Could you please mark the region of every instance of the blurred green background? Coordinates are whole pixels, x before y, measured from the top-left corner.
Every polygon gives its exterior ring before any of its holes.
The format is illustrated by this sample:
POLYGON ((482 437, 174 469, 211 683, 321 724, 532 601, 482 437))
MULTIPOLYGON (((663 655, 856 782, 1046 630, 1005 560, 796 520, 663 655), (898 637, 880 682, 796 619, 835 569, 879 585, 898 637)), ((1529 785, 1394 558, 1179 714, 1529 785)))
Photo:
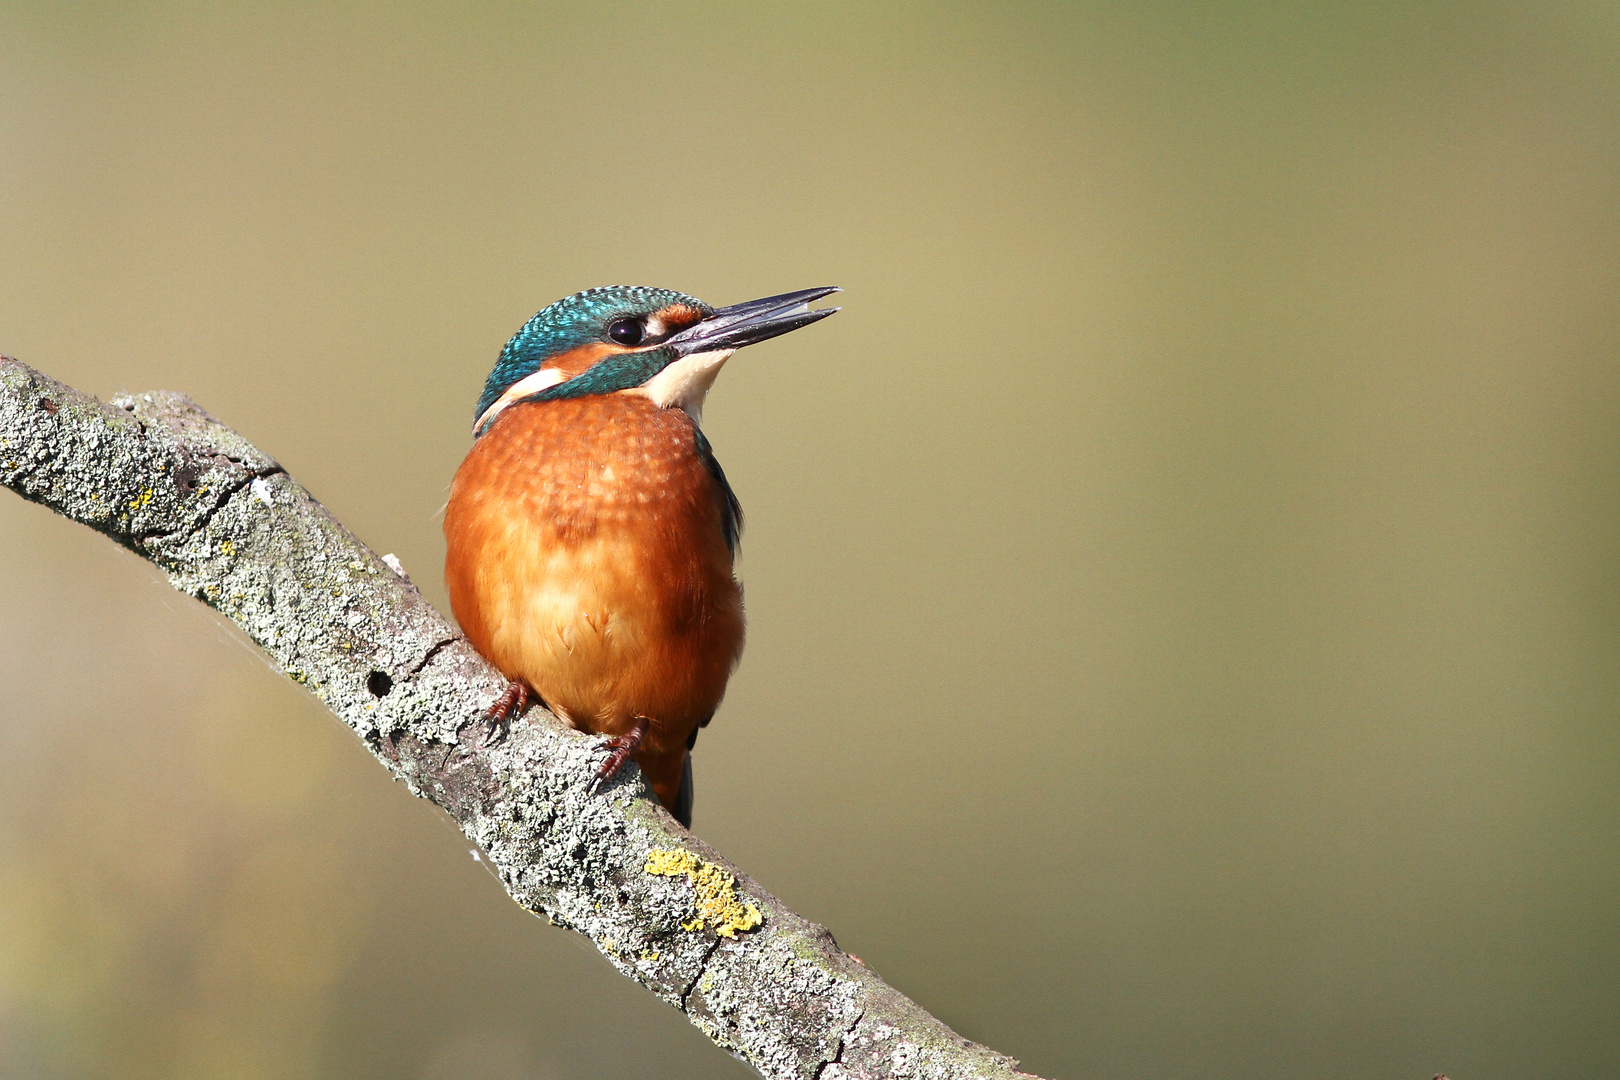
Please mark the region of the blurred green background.
MULTIPOLYGON (((848 290, 837 318, 738 356, 711 395, 705 426, 747 509, 748 654, 697 754, 697 831, 956 1029, 1055 1077, 1555 1078, 1620 1074, 1620 17, 1613 4, 982 3, 696 4, 3 4, 0 13, 0 349, 92 393, 182 389, 272 453, 376 550, 395 553, 442 608, 440 511, 487 367, 523 319, 558 296, 607 282, 672 286, 720 304, 828 282, 848 290)), ((347 732, 210 613, 103 539, 6 494, 0 518, 0 1077, 653 1078, 748 1075, 576 938, 516 909, 445 817, 389 781, 347 732)))

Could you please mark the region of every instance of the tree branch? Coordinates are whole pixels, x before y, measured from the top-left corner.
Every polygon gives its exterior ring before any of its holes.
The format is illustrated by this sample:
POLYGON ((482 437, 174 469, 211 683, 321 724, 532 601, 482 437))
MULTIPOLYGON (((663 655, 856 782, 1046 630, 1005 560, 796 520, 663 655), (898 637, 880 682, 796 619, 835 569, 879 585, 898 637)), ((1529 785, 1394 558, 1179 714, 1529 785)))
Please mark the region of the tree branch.
POLYGON ((403 577, 359 541, 269 457, 181 395, 161 391, 102 402, 0 356, 0 484, 101 532, 163 569, 174 586, 233 619, 293 679, 309 688, 415 793, 442 806, 486 853, 512 897, 526 909, 587 935, 613 966, 683 1012, 714 1041, 771 1078, 1013 1078, 1016 1062, 961 1037, 840 950, 826 929, 798 916, 666 814, 633 766, 594 797, 586 791, 605 752, 600 738, 574 733, 537 708, 501 742, 489 746, 476 722, 505 682, 403 577))

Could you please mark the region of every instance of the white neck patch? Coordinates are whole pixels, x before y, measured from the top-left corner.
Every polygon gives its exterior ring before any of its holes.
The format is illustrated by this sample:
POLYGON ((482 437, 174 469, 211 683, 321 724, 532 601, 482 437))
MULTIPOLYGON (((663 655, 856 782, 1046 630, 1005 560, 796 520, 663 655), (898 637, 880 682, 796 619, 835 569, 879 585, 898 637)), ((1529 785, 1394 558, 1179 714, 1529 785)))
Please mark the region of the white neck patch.
POLYGON ((671 363, 645 384, 625 392, 647 397, 660 408, 677 407, 683 410, 696 422, 701 422, 704 401, 721 368, 735 350, 727 349, 691 354, 671 363))
POLYGON ((566 380, 567 376, 560 368, 542 368, 516 382, 474 422, 473 431, 475 436, 481 427, 492 420, 506 407, 518 399, 558 384, 566 380))

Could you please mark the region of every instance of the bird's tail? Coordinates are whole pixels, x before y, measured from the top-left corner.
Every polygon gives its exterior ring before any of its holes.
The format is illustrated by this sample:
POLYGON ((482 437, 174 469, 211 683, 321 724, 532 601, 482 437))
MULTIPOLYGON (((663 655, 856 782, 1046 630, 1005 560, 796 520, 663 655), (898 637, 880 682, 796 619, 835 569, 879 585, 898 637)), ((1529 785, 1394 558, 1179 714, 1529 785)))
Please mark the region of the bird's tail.
POLYGON ((689 751, 684 756, 681 778, 675 805, 670 808, 673 815, 687 829, 691 828, 694 797, 693 768, 691 755, 689 751))

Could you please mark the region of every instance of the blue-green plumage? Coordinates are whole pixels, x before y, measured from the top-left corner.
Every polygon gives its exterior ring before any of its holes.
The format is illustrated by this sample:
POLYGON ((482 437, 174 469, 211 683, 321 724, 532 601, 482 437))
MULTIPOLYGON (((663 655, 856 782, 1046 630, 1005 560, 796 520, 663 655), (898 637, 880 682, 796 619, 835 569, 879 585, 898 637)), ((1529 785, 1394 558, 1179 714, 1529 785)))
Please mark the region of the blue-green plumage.
MULTIPOLYGON (((545 360, 581 346, 606 340, 606 329, 619 319, 642 318, 677 304, 708 317, 714 309, 697 298, 673 290, 631 286, 606 286, 588 290, 557 301, 538 312, 508 341, 489 376, 474 415, 479 418, 515 383, 539 370, 545 360)), ((682 355, 674 346, 668 345, 609 355, 578 376, 518 399, 522 401, 548 401, 611 393, 642 386, 682 355)), ((742 515, 740 504, 700 427, 695 429, 695 451, 720 490, 720 510, 727 547, 735 554, 740 538, 742 515)), ((480 436, 493 418, 479 427, 480 436)))
MULTIPOLYGON (((724 353, 819 320, 837 309, 809 310, 808 303, 837 290, 826 288, 784 294, 717 310, 694 297, 673 290, 631 286, 610 286, 587 290, 556 302, 539 311, 508 341, 489 376, 474 413, 480 419, 474 436, 482 436, 495 420, 494 406, 519 382, 538 372, 547 361, 587 346, 618 345, 625 351, 611 352, 572 377, 517 398, 511 403, 555 401, 614 393, 647 385, 655 376, 688 355, 724 353), (652 318, 667 311, 680 311, 680 322, 671 328, 652 318), (614 336, 627 320, 635 323, 632 339, 614 336)), ((694 449, 718 488, 723 531, 728 548, 736 552, 742 523, 741 507, 702 431, 694 425, 694 449)))
POLYGON ((455 614, 475 646, 514 681, 490 712, 497 722, 537 691, 558 715, 584 729, 611 735, 614 749, 597 773, 600 781, 633 755, 663 801, 683 823, 690 824, 692 782, 689 750, 719 702, 743 641, 741 590, 732 573, 743 514, 699 422, 704 396, 733 351, 818 321, 837 309, 810 310, 809 304, 837 289, 810 289, 715 309, 686 294, 664 289, 614 286, 578 293, 540 310, 505 345, 477 404, 474 447, 458 472, 446 510, 446 580, 455 614))
POLYGON ((585 372, 567 381, 537 392, 522 400, 548 401, 598 394, 606 394, 641 386, 679 357, 674 348, 665 346, 648 350, 611 355, 602 360, 585 372))
POLYGON ((722 468, 701 428, 695 428, 696 449, 708 472, 715 481, 722 495, 721 504, 722 526, 728 547, 735 556, 738 549, 743 521, 742 510, 738 499, 730 486, 722 468))
MULTIPOLYGON (((673 290, 631 286, 608 286, 586 290, 555 302, 533 315, 505 346, 487 380, 473 416, 481 418, 511 385, 539 370, 545 360, 584 345, 603 340, 604 329, 618 319, 642 317, 674 304, 687 305, 707 315, 714 309, 694 297, 673 290)), ((640 385, 672 360, 673 353, 656 358, 645 353, 647 360, 637 364, 619 364, 613 379, 602 377, 589 389, 578 389, 576 393, 602 393, 640 385), (623 380, 639 374, 640 378, 629 383, 623 380), (647 366, 661 359, 649 372, 647 366)), ((632 360, 645 354, 627 354, 614 360, 632 360)))

